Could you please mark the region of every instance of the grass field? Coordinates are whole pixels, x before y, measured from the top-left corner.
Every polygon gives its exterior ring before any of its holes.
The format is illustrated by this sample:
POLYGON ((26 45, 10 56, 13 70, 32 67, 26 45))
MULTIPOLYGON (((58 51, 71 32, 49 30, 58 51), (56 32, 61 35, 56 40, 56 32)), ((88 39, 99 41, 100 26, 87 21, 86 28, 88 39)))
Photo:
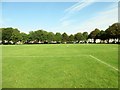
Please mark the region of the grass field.
POLYGON ((118 69, 117 71, 118 65, 118 45, 114 45, 102 44, 103 45, 97 44, 73 44, 75 45, 69 44, 64 44, 60 45, 56 44, 56 45, 49 44, 49 45, 11 45, 2 46, 2 57, 3 77, 2 75, 3 85, 2 83, 3 88, 117 88, 118 86, 118 69))

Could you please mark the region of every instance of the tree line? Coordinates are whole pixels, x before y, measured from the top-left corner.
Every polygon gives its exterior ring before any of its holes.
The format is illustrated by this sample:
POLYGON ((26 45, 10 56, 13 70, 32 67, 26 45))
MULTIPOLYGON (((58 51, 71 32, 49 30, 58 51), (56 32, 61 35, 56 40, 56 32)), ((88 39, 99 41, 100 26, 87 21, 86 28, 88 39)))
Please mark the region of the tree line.
POLYGON ((23 33, 25 32, 19 32, 21 31, 16 28, 9 27, 7 28, 0 28, 0 35, 1 41, 0 39, 1 44, 19 44, 17 43, 22 44, 35 44, 44 43, 42 44, 53 43, 51 44, 56 43, 96 43, 96 40, 99 39, 100 41, 100 43, 110 43, 109 40, 113 39, 111 40, 113 40, 112 44, 113 42, 114 44, 116 39, 117 41, 116 43, 120 43, 120 23, 114 23, 114 24, 110 26, 105 30, 100 30, 96 28, 96 29, 90 32, 90 34, 87 33, 89 32, 82 32, 84 33, 78 32, 79 33, 69 35, 66 33, 65 32, 61 34, 62 33, 56 32, 58 33, 48 32, 44 30, 42 30, 30 31, 29 34, 23 33), (87 40, 91 40, 89 39, 93 40, 93 42, 87 40))

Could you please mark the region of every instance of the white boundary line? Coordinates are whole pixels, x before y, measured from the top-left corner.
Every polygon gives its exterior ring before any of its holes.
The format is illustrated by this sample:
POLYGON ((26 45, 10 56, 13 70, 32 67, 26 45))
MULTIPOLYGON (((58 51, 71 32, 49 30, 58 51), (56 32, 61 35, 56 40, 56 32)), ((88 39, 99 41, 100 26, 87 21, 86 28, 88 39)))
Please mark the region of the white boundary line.
POLYGON ((4 57, 26 57, 24 58, 32 57, 30 58, 35 57, 39 57, 37 58, 42 57, 72 57, 70 58, 74 57, 87 56, 88 56, 98 61, 107 66, 112 68, 113 69, 117 71, 120 71, 118 69, 107 63, 97 58, 92 55, 86 55, 82 54, 84 55, 80 55, 68 56, 63 56, 65 55, 61 56, 1 56, 4 57))
POLYGON ((92 55, 89 55, 90 57, 102 63, 103 64, 104 64, 109 67, 110 67, 115 70, 118 71, 120 71, 118 69, 107 63, 97 58, 92 55))
POLYGON ((89 56, 87 55, 80 55, 68 56, 60 55, 62 56, 1 56, 4 57, 26 57, 24 58, 31 57, 78 57, 85 56, 89 56))

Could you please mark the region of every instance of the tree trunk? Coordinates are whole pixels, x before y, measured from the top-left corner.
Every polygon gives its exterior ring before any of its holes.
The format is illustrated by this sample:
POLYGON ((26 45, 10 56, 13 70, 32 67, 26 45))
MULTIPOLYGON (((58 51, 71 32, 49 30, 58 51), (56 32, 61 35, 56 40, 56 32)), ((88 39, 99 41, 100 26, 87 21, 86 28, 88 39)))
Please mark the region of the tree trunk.
POLYGON ((120 38, 118 38, 118 43, 120 43, 120 38))
POLYGON ((116 43, 115 37, 114 39, 114 43, 116 43))
POLYGON ((107 43, 109 44, 109 39, 107 39, 107 43))
POLYGON ((94 39, 94 43, 96 43, 96 39, 94 39))

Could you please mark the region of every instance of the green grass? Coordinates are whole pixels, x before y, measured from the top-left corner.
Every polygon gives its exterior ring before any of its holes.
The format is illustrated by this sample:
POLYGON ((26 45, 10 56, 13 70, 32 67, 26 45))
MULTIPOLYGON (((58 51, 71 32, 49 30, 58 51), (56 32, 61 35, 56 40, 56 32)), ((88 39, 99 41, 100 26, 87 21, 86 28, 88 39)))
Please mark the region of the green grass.
POLYGON ((0 89, 2 89, 2 47, 0 45, 0 89))
POLYGON ((77 44, 71 45, 73 44, 51 45, 26 45, 2 46, 3 58, 2 56, 3 75, 2 79, 3 81, 3 88, 117 88, 118 86, 118 71, 117 71, 110 67, 104 64, 89 56, 90 55, 91 55, 112 66, 116 68, 118 68, 118 45, 113 45, 101 44, 103 45, 97 44, 77 44))

